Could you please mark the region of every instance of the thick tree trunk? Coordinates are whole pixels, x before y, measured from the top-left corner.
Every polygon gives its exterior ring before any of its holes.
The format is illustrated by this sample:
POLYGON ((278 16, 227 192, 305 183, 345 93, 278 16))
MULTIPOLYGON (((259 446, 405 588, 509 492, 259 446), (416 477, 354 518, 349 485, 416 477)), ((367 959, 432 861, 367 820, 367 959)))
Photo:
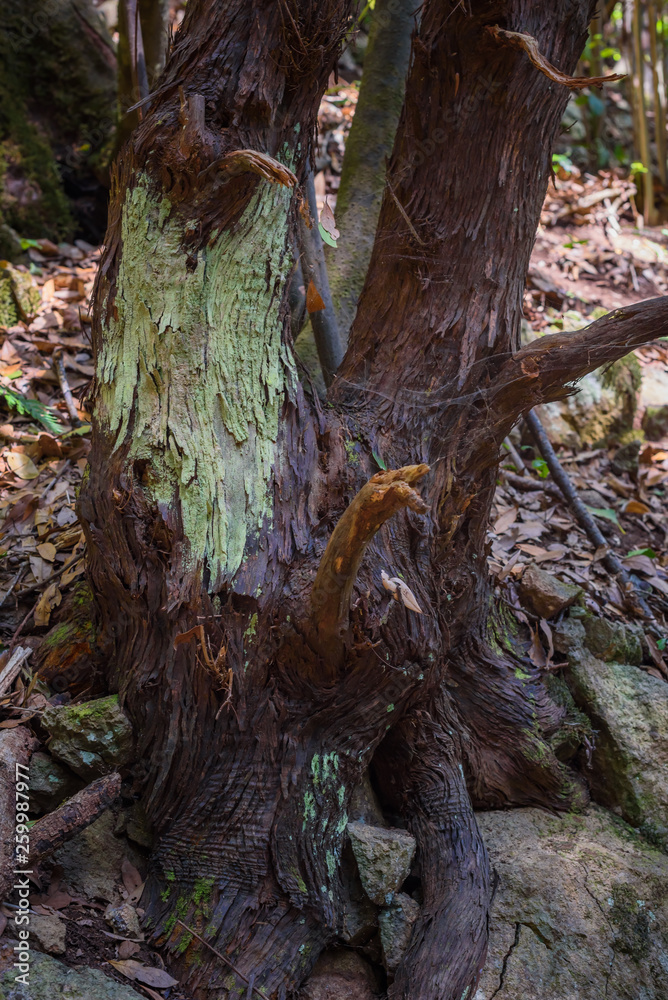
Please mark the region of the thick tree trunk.
POLYGON ((199 997, 239 997, 250 975, 269 998, 295 988, 341 925, 343 889, 340 861, 352 791, 371 762, 385 800, 401 813, 417 838, 425 902, 391 995, 412 1000, 458 1000, 472 995, 485 957, 489 882, 486 855, 471 807, 534 803, 566 809, 584 794, 546 742, 561 718, 533 668, 503 635, 503 621, 490 614, 484 538, 501 442, 523 409, 563 393, 564 383, 665 329, 665 302, 646 306, 647 329, 624 312, 576 336, 548 339, 518 353, 522 286, 549 171, 550 149, 568 93, 484 29, 494 24, 535 34, 544 53, 564 71, 573 70, 586 35, 590 4, 559 0, 546 18, 543 5, 525 0, 466 5, 428 0, 423 13, 371 265, 346 359, 324 410, 304 399, 289 340, 288 280, 299 196, 319 101, 350 13, 348 1, 191 0, 177 43, 143 123, 127 146, 115 181, 109 233, 96 294, 95 427, 90 469, 80 500, 108 674, 135 722, 144 770, 145 807, 159 837, 143 903, 150 933, 172 951, 177 969, 199 997), (408 610, 382 587, 381 571, 408 583, 425 614, 408 610), (374 453, 397 471, 374 474, 374 453))

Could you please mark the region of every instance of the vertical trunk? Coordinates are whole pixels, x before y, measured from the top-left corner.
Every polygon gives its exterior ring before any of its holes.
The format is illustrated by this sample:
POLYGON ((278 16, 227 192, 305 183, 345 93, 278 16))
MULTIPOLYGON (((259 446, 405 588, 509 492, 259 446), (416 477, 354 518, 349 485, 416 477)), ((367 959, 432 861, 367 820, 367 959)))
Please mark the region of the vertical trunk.
MULTIPOLYGON (((118 90, 119 122, 116 148, 120 149, 136 127, 140 119, 140 114, 138 110, 128 113, 128 109, 141 100, 143 96, 134 81, 133 66, 137 57, 136 51, 131 51, 130 37, 134 32, 129 33, 127 19, 127 0, 119 0, 118 9, 118 90)), ((164 68, 167 55, 168 43, 169 13, 170 5, 169 0, 137 0, 136 10, 143 43, 147 80, 149 89, 153 88, 164 68)))

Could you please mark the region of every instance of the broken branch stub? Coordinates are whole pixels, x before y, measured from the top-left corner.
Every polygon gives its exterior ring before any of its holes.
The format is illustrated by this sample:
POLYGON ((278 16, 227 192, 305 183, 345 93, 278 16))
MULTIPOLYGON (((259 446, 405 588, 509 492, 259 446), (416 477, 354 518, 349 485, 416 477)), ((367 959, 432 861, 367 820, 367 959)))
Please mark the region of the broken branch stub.
POLYGON ((602 86, 603 84, 616 82, 624 78, 626 74, 613 74, 603 77, 573 77, 562 72, 552 65, 540 51, 537 40, 532 36, 527 34, 505 30, 497 26, 488 26, 486 31, 498 41, 509 45, 525 52, 534 66, 552 81, 572 89, 583 89, 589 86, 602 86))
POLYGON ((320 643, 333 642, 336 647, 347 624, 351 593, 358 570, 368 545, 381 526, 395 513, 404 508, 409 508, 418 513, 427 513, 427 505, 413 486, 429 471, 429 465, 421 464, 377 473, 358 492, 334 529, 320 563, 311 594, 311 611, 320 643))

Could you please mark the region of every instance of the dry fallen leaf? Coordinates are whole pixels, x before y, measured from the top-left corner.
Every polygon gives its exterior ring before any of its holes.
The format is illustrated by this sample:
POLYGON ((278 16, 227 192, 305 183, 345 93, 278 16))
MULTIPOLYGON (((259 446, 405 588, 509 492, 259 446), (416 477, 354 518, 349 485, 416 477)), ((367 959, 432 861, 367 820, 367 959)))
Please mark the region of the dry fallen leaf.
POLYGON ((534 666, 541 668, 546 667, 548 661, 538 633, 538 628, 536 627, 532 632, 532 644, 529 653, 529 657, 534 666))
POLYGON ((334 215, 326 200, 320 213, 320 223, 325 231, 331 236, 333 240, 338 240, 340 233, 336 227, 334 215))
POLYGON ((49 562, 53 562, 57 553, 56 546, 50 542, 45 542, 37 545, 37 551, 42 558, 43 559, 49 562))
POLYGON ((37 478, 39 471, 29 456, 21 452, 11 451, 4 456, 9 467, 19 479, 30 480, 37 478))
POLYGON ((133 864, 126 858, 124 858, 121 867, 121 872, 123 884, 128 894, 132 894, 137 888, 143 884, 143 880, 139 872, 133 864))
POLYGON ((493 526, 493 529, 496 534, 501 534, 514 524, 518 516, 518 507, 516 506, 504 511, 495 522, 493 526))
POLYGON ((127 940, 120 943, 118 949, 118 955, 121 960, 125 960, 130 958, 137 953, 142 949, 138 943, 127 940))
POLYGON ((135 976, 136 981, 162 990, 178 985, 178 980, 174 978, 164 970, 155 967, 147 966, 143 966, 137 972, 135 976))
POLYGON ((628 514, 632 513, 637 514, 645 514, 650 513, 650 508, 645 504, 636 500, 629 500, 623 505, 621 509, 624 514, 628 514))
POLYGON ((35 608, 34 617, 35 625, 42 627, 49 624, 50 616, 53 609, 59 606, 62 600, 62 596, 57 581, 53 581, 45 590, 40 597, 35 608))

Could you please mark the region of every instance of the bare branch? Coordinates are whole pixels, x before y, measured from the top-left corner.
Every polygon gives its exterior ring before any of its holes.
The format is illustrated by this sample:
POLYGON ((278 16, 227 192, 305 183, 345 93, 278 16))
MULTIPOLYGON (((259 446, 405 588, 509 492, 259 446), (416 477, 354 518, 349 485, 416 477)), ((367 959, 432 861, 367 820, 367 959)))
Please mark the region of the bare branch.
POLYGON ((540 52, 536 39, 532 35, 504 30, 497 26, 488 26, 486 30, 499 42, 508 44, 527 53, 529 58, 533 65, 552 81, 572 89, 581 89, 591 86, 601 86, 606 83, 616 82, 624 78, 626 74, 613 74, 603 77, 573 77, 563 73, 551 64, 540 52))
POLYGON ((294 187, 297 183, 297 179, 294 173, 286 166, 267 154, 251 149, 233 150, 213 163, 200 174, 200 182, 212 170, 219 169, 225 172, 230 177, 249 172, 255 173, 272 183, 278 183, 287 187, 294 187))
POLYGON ((30 858, 33 863, 57 848, 93 823, 120 793, 121 779, 118 773, 114 772, 97 779, 67 800, 60 806, 37 821, 30 831, 30 858))
POLYGON ((425 513, 428 507, 413 487, 429 470, 429 465, 421 464, 377 473, 359 491, 335 527, 319 566, 311 596, 311 613, 316 625, 320 642, 338 645, 348 620, 349 606, 353 585, 367 546, 381 526, 396 512, 407 507, 419 513, 425 513))
POLYGON ((579 331, 541 337, 519 351, 503 365, 490 390, 489 400, 502 422, 509 417, 515 418, 538 404, 562 398, 570 393, 572 384, 595 369, 620 359, 640 345, 668 336, 668 295, 637 303, 615 311, 579 331))

